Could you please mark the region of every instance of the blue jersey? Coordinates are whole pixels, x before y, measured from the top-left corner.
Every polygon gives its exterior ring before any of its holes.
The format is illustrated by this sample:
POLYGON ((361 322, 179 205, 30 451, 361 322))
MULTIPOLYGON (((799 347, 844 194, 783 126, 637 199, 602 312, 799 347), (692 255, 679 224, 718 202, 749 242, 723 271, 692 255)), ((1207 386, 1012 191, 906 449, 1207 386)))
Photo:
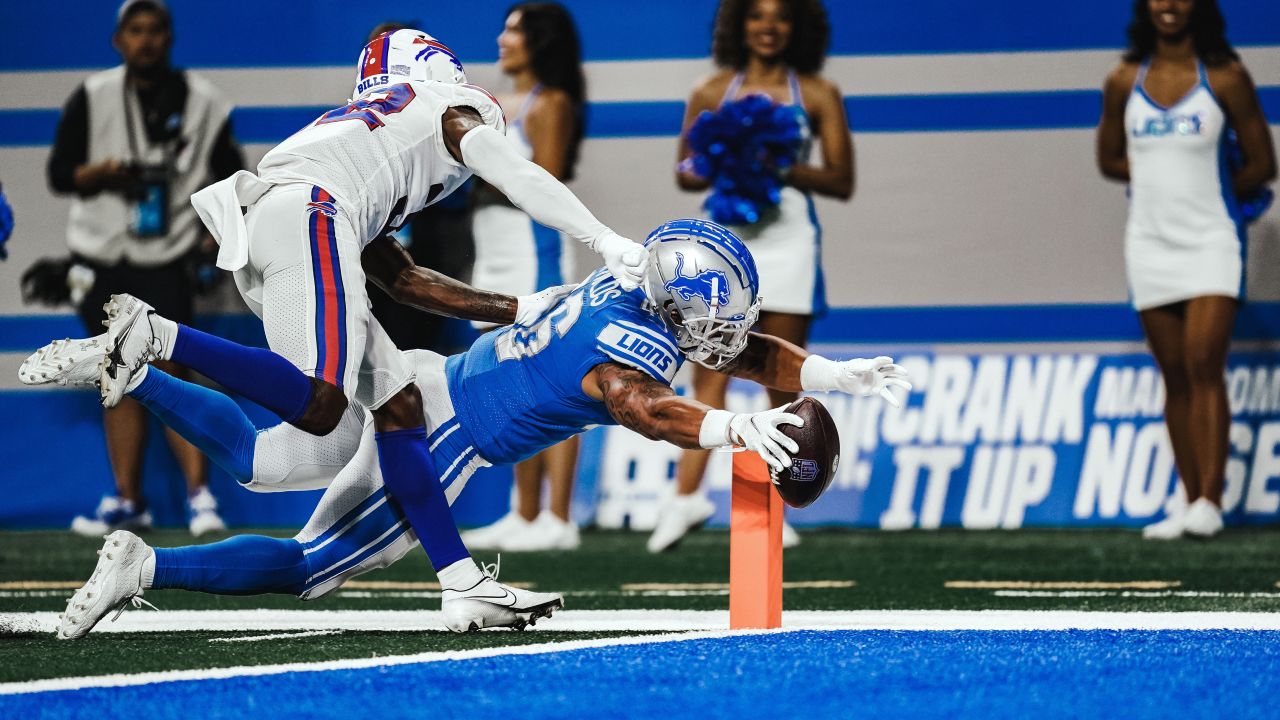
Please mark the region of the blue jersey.
POLYGON ((661 319, 648 309, 642 290, 623 292, 608 271, 601 268, 529 328, 508 327, 480 337, 467 352, 446 359, 447 388, 462 430, 470 434, 470 443, 484 459, 495 465, 516 462, 595 425, 615 424, 603 402, 591 398, 582 390, 582 379, 594 366, 613 361, 638 369, 669 385, 683 360, 673 336, 661 319))

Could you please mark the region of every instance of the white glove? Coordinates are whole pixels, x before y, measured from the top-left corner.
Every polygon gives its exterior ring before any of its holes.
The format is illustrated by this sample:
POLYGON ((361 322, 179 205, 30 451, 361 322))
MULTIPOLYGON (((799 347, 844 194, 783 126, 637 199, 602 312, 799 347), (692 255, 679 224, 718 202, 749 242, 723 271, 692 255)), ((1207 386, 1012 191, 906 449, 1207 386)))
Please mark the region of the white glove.
POLYGON ((560 302, 560 300, 576 289, 577 284, 566 284, 564 285, 552 286, 529 295, 518 296, 515 324, 521 326, 529 326, 541 319, 544 314, 560 302))
POLYGON ((778 472, 791 465, 790 453, 798 451, 798 445, 779 430, 778 426, 786 424, 802 427, 805 423, 800 417, 786 412, 784 406, 762 412, 746 414, 736 414, 721 410, 710 410, 704 418, 699 437, 701 447, 708 448, 722 447, 728 445, 740 445, 759 454, 771 468, 778 472))
POLYGON ((625 291, 633 290, 641 284, 649 262, 648 249, 644 246, 627 239, 610 230, 606 230, 595 238, 590 244, 591 249, 600 254, 604 260, 606 266, 618 281, 621 288, 625 291))
POLYGON ((805 391, 838 391, 860 396, 878 395, 895 407, 900 407, 901 403, 891 390, 900 387, 909 393, 912 388, 911 383, 906 380, 907 372, 902 366, 893 363, 892 357, 880 356, 873 359, 855 359, 837 362, 817 355, 810 355, 804 362, 801 369, 801 385, 805 391))

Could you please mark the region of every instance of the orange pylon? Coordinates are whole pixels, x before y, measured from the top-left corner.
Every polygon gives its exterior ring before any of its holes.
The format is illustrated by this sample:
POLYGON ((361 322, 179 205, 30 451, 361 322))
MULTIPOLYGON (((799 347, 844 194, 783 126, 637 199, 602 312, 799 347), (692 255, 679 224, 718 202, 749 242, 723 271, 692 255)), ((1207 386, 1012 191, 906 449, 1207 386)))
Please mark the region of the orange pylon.
POLYGON ((730 629, 781 627, 783 560, 782 535, 783 503, 770 480, 767 467, 759 455, 753 452, 736 452, 733 457, 730 541, 730 629))

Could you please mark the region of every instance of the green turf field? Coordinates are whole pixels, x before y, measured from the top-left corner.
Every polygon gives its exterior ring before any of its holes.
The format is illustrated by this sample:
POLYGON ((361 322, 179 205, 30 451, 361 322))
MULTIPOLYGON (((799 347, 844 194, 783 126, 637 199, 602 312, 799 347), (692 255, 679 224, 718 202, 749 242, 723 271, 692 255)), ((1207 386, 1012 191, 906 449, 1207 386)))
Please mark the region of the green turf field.
MULTIPOLYGON (((801 546, 786 553, 784 603, 787 610, 985 609, 1155 611, 1280 611, 1280 534, 1273 531, 1233 530, 1212 541, 1145 542, 1133 531, 1022 531, 1012 532, 806 532, 801 546)), ((59 612, 72 591, 92 570, 100 542, 60 532, 13 532, 0 536, 0 682, 108 672, 112 658, 129 657, 127 672, 377 656, 610 636, 604 632, 490 632, 461 637, 442 632, 357 631, 256 642, 225 642, 254 632, 95 633, 82 642, 57 642, 50 635, 32 633, 3 613, 59 612)), ((690 537, 676 552, 655 557, 645 552, 643 533, 587 532, 578 552, 503 555, 501 579, 565 593, 567 610, 660 609, 701 610, 727 608, 728 534, 708 530, 690 537)), ((330 596, 307 604, 287 596, 219 597, 171 590, 147 592, 146 598, 163 610, 235 610, 259 608, 297 610, 436 610, 440 604, 426 558, 418 550, 393 567, 362 576, 330 596)), ((146 534, 151 545, 168 546, 189 542, 189 536, 172 530, 146 534)))

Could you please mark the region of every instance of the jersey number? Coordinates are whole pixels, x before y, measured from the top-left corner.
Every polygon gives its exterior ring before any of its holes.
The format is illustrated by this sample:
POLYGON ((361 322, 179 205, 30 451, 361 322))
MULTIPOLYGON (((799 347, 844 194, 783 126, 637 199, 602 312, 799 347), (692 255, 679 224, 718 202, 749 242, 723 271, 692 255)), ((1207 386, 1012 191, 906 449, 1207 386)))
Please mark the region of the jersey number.
POLYGON ((372 93, 350 104, 325 113, 315 123, 316 125, 349 120, 362 120, 371 131, 386 124, 382 117, 400 112, 417 96, 409 83, 400 83, 388 90, 372 93))
POLYGON ((580 317, 583 306, 583 293, 576 291, 563 299, 560 304, 540 321, 528 329, 513 328, 497 340, 496 345, 498 361, 517 360, 535 355, 545 349, 554 336, 563 337, 580 317))

